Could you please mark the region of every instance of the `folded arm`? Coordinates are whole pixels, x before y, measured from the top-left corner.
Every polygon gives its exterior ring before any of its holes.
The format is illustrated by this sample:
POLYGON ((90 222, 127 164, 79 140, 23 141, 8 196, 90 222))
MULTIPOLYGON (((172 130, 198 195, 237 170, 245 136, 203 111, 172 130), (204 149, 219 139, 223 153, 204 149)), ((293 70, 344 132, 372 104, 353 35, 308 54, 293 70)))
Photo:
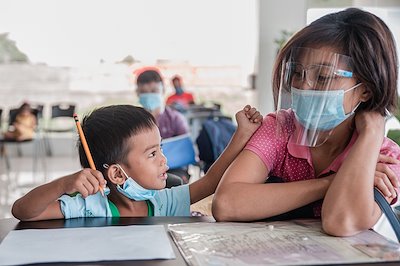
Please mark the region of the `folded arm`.
POLYGON ((265 165, 259 157, 251 151, 245 149, 226 171, 218 187, 213 201, 212 208, 213 214, 217 221, 249 221, 262 219, 274 216, 306 205, 323 198, 328 188, 331 181, 331 177, 301 181, 284 183, 273 183, 265 184, 269 171, 265 165))

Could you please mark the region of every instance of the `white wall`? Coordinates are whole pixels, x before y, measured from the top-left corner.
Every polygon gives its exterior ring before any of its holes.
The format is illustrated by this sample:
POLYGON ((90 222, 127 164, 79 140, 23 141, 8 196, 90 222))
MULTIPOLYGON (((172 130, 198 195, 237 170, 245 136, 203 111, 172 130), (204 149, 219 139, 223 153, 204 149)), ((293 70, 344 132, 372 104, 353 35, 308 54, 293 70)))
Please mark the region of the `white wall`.
POLYGON ((300 0, 294 1, 290 0, 270 1, 259 0, 259 43, 258 68, 256 86, 258 97, 258 107, 263 115, 274 111, 271 81, 272 71, 274 62, 278 47, 274 42, 275 39, 280 38, 280 31, 285 30, 293 32, 297 31, 306 25, 306 8, 307 10, 306 0, 300 0))

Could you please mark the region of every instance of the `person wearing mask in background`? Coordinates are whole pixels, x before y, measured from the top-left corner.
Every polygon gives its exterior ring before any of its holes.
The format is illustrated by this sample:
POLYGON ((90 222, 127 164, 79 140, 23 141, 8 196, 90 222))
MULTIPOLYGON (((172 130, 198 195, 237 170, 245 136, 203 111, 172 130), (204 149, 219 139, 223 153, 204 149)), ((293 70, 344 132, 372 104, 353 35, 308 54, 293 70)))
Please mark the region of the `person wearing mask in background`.
POLYGON ((175 94, 172 95, 167 98, 166 104, 173 107, 177 110, 180 111, 184 111, 188 109, 190 105, 194 104, 194 99, 192 94, 184 91, 182 83, 182 79, 180 76, 176 75, 171 80, 173 85, 175 89, 175 94))
MULTIPOLYGON (((148 68, 138 74, 136 82, 137 84, 137 94, 141 105, 154 116, 160 131, 161 138, 165 139, 189 133, 189 127, 185 117, 179 112, 169 107, 164 105, 164 94, 165 90, 162 77, 157 69, 153 68, 148 68)), ((187 183, 190 176, 188 173, 186 168, 180 168, 176 169, 170 169, 168 172, 176 175, 182 178, 183 182, 187 183)))
POLYGON ((164 94, 165 90, 162 78, 158 71, 154 69, 149 69, 140 73, 137 78, 137 92, 140 104, 154 116, 159 127, 161 136, 163 139, 181 135, 189 132, 189 128, 185 117, 180 113, 164 104, 164 94))

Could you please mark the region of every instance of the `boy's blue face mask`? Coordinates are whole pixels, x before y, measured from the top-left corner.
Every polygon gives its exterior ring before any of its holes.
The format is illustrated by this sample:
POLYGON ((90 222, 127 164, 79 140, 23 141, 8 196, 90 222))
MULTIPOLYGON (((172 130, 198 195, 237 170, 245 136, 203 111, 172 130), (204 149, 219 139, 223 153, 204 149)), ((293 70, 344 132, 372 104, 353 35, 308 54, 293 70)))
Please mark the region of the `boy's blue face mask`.
POLYGON ((118 185, 117 186, 117 190, 122 194, 130 199, 137 201, 142 201, 151 199, 155 196, 156 190, 153 190, 145 189, 130 177, 129 177, 123 169, 119 164, 116 164, 121 170, 127 178, 122 186, 118 185))
POLYGON ((354 89, 361 85, 360 83, 346 90, 332 90, 328 91, 308 90, 302 90, 291 87, 292 108, 298 121, 304 128, 323 131, 328 131, 333 129, 353 114, 361 102, 349 113, 346 115, 343 107, 344 94, 354 89))
POLYGON ((163 109, 164 103, 163 104, 163 99, 161 93, 141 93, 139 96, 139 101, 142 106, 147 110, 151 112, 152 111, 156 110, 158 108, 163 109))

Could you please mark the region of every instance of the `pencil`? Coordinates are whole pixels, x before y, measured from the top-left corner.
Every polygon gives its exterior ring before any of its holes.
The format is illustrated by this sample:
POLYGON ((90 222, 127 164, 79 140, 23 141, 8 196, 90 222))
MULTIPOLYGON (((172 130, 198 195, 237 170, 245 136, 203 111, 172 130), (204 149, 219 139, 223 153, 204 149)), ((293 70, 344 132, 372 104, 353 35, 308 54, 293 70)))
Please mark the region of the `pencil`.
MULTIPOLYGON (((91 153, 88 145, 82 128, 78 118, 77 114, 74 114, 73 116, 76 123, 76 125, 79 135, 81 142, 85 152, 87 158, 91 169, 96 170, 96 169, 91 153)), ((104 191, 102 187, 100 185, 99 187, 100 191, 102 195, 103 197, 104 195, 104 191)))

